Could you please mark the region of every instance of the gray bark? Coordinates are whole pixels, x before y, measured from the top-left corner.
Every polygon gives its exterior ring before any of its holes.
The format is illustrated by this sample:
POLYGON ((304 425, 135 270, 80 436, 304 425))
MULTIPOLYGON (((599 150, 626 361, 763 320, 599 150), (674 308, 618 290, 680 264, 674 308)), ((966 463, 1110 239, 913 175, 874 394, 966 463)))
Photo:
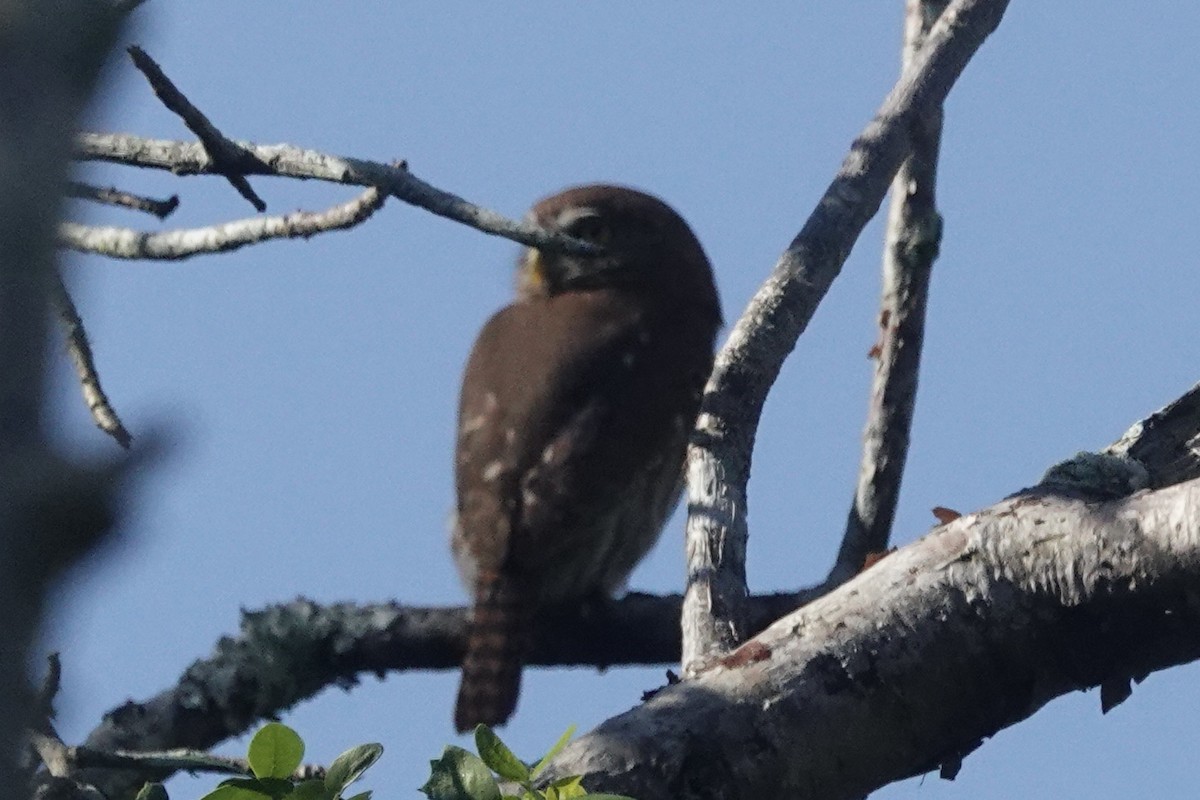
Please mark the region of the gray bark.
POLYGON ((612 719, 570 745, 555 762, 553 774, 582 774, 589 790, 619 792, 647 800, 659 798, 739 797, 856 798, 889 782, 940 767, 952 775, 963 756, 996 731, 1022 720, 1059 695, 1099 685, 1121 687, 1155 670, 1200 658, 1200 482, 1195 480, 1110 501, 1058 484, 1031 490, 937 528, 921 540, 894 553, 836 591, 787 616, 698 677, 664 689, 642 705, 612 719))

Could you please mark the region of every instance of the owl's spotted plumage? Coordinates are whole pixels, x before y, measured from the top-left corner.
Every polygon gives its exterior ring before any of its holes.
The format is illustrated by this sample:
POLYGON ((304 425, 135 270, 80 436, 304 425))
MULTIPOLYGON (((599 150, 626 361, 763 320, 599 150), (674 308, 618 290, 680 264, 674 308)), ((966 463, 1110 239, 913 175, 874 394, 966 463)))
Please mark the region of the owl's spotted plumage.
POLYGON ((720 309, 709 262, 693 233, 675 212, 656 198, 624 187, 593 185, 569 190, 535 204, 530 216, 541 225, 600 245, 602 254, 585 256, 526 251, 520 265, 517 300, 494 315, 483 328, 469 358, 461 391, 456 466, 457 511, 451 546, 473 600, 473 613, 455 716, 457 729, 505 722, 515 708, 522 664, 530 643, 533 616, 538 609, 616 590, 653 543, 679 495, 686 442, 711 365, 720 309))

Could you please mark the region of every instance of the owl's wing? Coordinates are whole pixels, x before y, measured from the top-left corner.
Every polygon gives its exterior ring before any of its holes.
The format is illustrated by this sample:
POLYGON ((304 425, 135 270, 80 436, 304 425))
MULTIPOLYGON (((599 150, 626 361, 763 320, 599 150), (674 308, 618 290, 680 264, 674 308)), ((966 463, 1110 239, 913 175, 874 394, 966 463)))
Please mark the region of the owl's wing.
POLYGON ((500 311, 484 326, 468 362, 461 398, 456 473, 459 536, 478 566, 496 569, 508 562, 515 548, 554 549, 554 535, 569 530, 611 505, 611 495, 629 480, 629 472, 645 461, 644 451, 656 447, 657 432, 641 430, 640 409, 632 406, 639 394, 636 383, 643 372, 639 355, 648 340, 637 305, 615 293, 587 292, 515 304, 500 311), (521 537, 510 535, 519 525, 521 537))

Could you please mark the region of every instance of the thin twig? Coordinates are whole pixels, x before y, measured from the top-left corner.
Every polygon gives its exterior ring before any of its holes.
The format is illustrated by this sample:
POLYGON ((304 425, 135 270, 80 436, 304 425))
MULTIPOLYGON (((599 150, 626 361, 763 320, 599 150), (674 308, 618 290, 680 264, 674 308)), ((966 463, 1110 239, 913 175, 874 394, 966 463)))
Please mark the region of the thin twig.
MULTIPOLYGON (((208 772, 231 775, 252 775, 251 767, 246 759, 212 754, 202 751, 179 749, 156 752, 126 751, 105 751, 85 746, 75 746, 66 748, 66 758, 75 769, 126 769, 165 775, 180 771, 186 771, 191 773, 208 772)), ((293 780, 303 780, 324 775, 325 768, 315 765, 302 765, 293 774, 293 780)))
MULTIPOLYGON (((284 144, 260 145, 248 142, 236 143, 255 157, 246 173, 326 181, 340 184, 378 187, 401 201, 489 234, 548 251, 594 255, 597 246, 561 234, 551 233, 528 221, 515 221, 431 185, 413 175, 403 161, 396 165, 334 155, 284 144)), ((76 160, 97 161, 171 171, 178 175, 220 174, 213 161, 201 143, 151 139, 125 134, 80 133, 76 140, 76 160)))
POLYGON ((230 251, 248 245, 279 238, 308 238, 319 233, 350 228, 363 222, 382 206, 386 196, 379 189, 371 188, 354 199, 321 212, 300 211, 281 216, 255 217, 207 227, 148 233, 125 228, 88 226, 76 223, 65 222, 60 225, 59 243, 71 249, 123 259, 160 260, 181 260, 197 255, 230 251))
POLYGON ((165 201, 138 195, 111 187, 103 188, 71 180, 67 185, 66 192, 68 196, 87 200, 103 204, 127 208, 152 214, 160 219, 165 219, 179 206, 179 195, 173 195, 165 201))
POLYGON ((223 134, 173 83, 165 74, 159 65, 137 46, 130 46, 127 50, 135 66, 145 75, 156 95, 168 109, 180 116, 187 127, 200 138, 207 152, 212 158, 217 172, 224 176, 244 198, 248 200, 260 213, 266 210, 266 204, 254 191, 244 176, 248 173, 247 166, 254 157, 223 134))
POLYGON ((75 368, 83 396, 95 423, 100 429, 111 436, 124 448, 129 449, 133 438, 124 426, 103 389, 83 322, 59 274, 56 271, 51 282, 50 299, 65 335, 68 353, 75 368))
MULTIPOLYGON (((830 589, 861 571, 869 555, 887 551, 909 446, 916 397, 930 279, 941 236, 941 220, 935 204, 936 172, 943 112, 940 105, 913 119, 910 154, 893 179, 883 259, 883 282, 876 361, 856 490, 837 560, 829 576, 830 589)), ((919 50, 948 0, 907 0, 902 72, 910 69, 919 50)))
POLYGON ((910 150, 914 122, 942 102, 976 50, 1000 22, 1008 0, 955 0, 937 23, 913 65, 892 90, 877 115, 858 138, 822 199, 748 306, 718 354, 689 448, 687 548, 688 582, 683 622, 685 674, 691 674, 744 639, 745 555, 748 534, 746 492, 755 435, 765 399, 783 363, 828 290, 864 226, 876 212, 893 177, 910 150))

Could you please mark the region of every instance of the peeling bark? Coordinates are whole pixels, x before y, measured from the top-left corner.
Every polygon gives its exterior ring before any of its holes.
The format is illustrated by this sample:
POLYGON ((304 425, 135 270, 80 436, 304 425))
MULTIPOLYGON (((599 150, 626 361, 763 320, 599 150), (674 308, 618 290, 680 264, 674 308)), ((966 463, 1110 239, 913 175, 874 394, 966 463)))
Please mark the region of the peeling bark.
POLYGON ((733 655, 753 647, 751 658, 731 658, 694 679, 662 689, 646 703, 606 722, 569 746, 554 763, 552 775, 581 774, 590 790, 625 793, 640 798, 741 797, 856 798, 895 780, 941 767, 950 771, 986 737, 1033 714, 1053 697, 1103 684, 1121 686, 1155 671, 1200 657, 1200 479, 1165 489, 1141 492, 1120 500, 1098 501, 1080 492, 1035 488, 943 526, 889 556, 836 591, 778 621, 733 655))

